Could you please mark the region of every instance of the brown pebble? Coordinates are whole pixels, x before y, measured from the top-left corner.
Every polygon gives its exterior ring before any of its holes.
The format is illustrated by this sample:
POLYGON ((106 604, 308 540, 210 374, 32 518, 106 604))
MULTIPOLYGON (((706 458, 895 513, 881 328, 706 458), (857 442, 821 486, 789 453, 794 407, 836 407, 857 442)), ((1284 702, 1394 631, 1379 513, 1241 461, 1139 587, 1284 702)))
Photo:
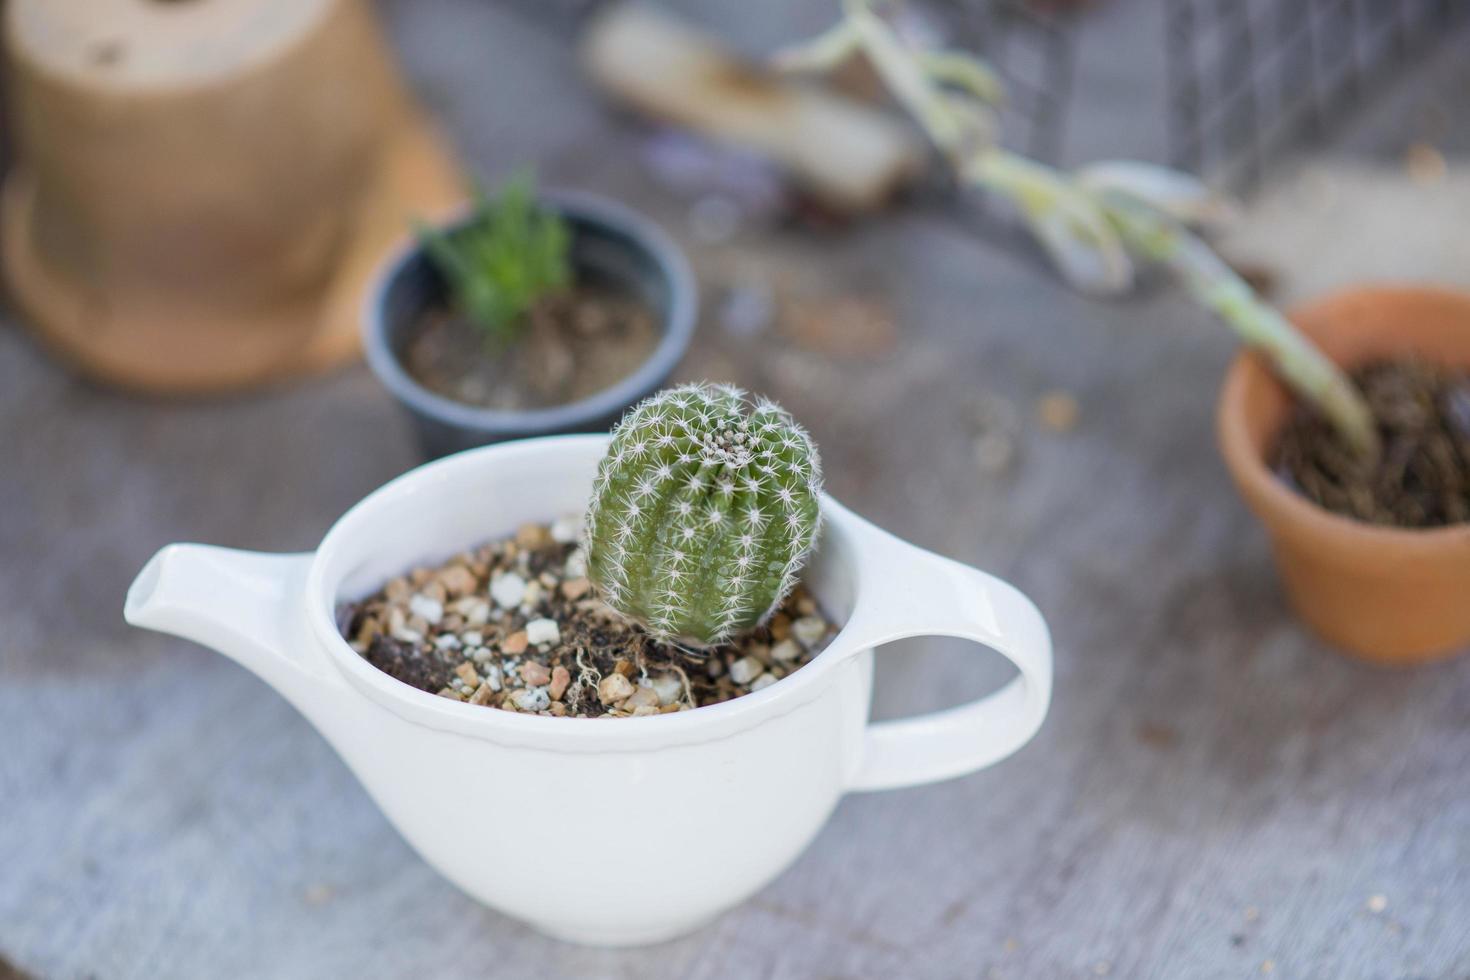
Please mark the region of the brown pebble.
POLYGON ((398 577, 389 581, 385 587, 384 592, 385 597, 390 603, 405 602, 412 593, 412 587, 406 578, 398 577))
POLYGON ((622 701, 630 696, 634 691, 633 686, 622 673, 614 673, 603 678, 598 685, 598 692, 599 700, 605 705, 611 705, 622 701))
POLYGON ((461 564, 449 566, 439 574, 439 581, 449 596, 458 598, 469 594, 475 591, 477 587, 477 581, 475 576, 468 568, 461 564))
POLYGON ((518 655, 524 652, 529 644, 528 636, 524 630, 520 630, 507 637, 501 644, 501 649, 503 653, 511 655, 518 655))
POLYGON ((445 586, 439 581, 435 580, 425 584, 421 590, 421 594, 441 604, 447 600, 447 594, 445 586))
POLYGON ((524 683, 532 687, 546 685, 551 679, 551 673, 545 665, 533 660, 528 660, 520 666, 519 672, 524 683))
POLYGON ((462 662, 455 669, 455 674, 463 681, 467 688, 473 690, 480 684, 480 679, 474 668, 470 663, 462 662))
POLYGON ((635 673, 636 669, 634 665, 631 661, 621 659, 616 662, 614 669, 616 673, 625 678, 629 678, 635 673))
POLYGON ((583 577, 569 580, 562 583, 561 588, 562 593, 567 599, 575 601, 587 593, 591 587, 589 579, 583 577))
POLYGON ((525 524, 517 529, 515 541, 518 546, 529 551, 540 550, 554 546, 555 542, 546 526, 538 524, 525 524))
POLYGON ((548 710, 551 715, 559 717, 565 716, 567 709, 565 705, 559 701, 553 701, 548 710))
POLYGON ((489 703, 494 696, 495 693, 488 683, 481 683, 469 699, 469 703, 477 705, 485 705, 489 703))
POLYGON ((790 632, 791 620, 785 613, 779 613, 771 620, 770 627, 770 632, 773 639, 779 641, 787 638, 790 632))
POLYGON ((549 694, 553 701, 559 702, 570 684, 571 678, 570 674, 566 667, 559 665, 551 671, 549 694))
POLYGON ((464 699, 460 693, 449 687, 444 687, 437 692, 438 696, 447 698, 458 701, 463 701, 464 699))
POLYGON ((643 707, 659 707, 659 699, 657 693, 648 687, 638 687, 620 706, 626 709, 635 709, 643 707))

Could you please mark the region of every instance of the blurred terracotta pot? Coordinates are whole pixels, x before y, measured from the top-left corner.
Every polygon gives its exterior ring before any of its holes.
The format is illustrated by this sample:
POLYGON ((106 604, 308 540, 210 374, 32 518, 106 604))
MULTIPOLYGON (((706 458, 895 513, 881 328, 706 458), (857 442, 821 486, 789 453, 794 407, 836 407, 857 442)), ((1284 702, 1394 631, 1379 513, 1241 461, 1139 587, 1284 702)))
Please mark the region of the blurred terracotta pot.
POLYGON ((6 180, 0 234, 7 283, 39 337, 87 373, 125 386, 172 392, 238 387, 328 366, 356 354, 358 306, 371 269, 411 216, 445 210, 463 196, 457 170, 408 97, 366 0, 10 0, 4 12, 9 104, 16 165, 6 180))
MULTIPOLYGON (((1242 354, 1228 371, 1218 406, 1218 434, 1224 458, 1246 502, 1266 526, 1288 594, 1299 615, 1328 641, 1363 660, 1390 665, 1412 665, 1448 656, 1470 644, 1470 525, 1420 530, 1380 527, 1332 514, 1293 491, 1268 469, 1267 459, 1291 407, 1291 398, 1254 354, 1242 354)), ((1289 316, 1336 361, 1344 366, 1412 355, 1443 364, 1470 368, 1470 294, 1430 288, 1371 287, 1343 291, 1294 309, 1289 316)))

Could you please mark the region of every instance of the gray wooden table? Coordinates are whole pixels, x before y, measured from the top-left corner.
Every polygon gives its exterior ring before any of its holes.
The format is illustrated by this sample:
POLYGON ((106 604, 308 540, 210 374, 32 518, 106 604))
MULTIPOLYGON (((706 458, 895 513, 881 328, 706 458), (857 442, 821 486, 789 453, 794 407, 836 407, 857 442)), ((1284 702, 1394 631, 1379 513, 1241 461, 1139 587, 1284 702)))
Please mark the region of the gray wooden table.
MULTIPOLYGON (((324 742, 275 694, 235 665, 191 645, 124 628, 119 615, 126 583, 157 546, 178 539, 266 549, 310 549, 341 510, 417 460, 393 404, 361 368, 294 388, 204 404, 129 399, 71 379, 10 324, 0 329, 0 955, 0 971, 50 977, 1159 977, 1467 978, 1470 967, 1470 658, 1402 674, 1355 666, 1306 635, 1285 609, 1262 534, 1232 492, 1211 441, 1212 396, 1233 345, 1223 332, 1164 289, 1122 303, 1091 303, 1064 292, 1028 252, 974 239, 931 213, 898 213, 834 235, 751 228, 727 244, 690 236, 687 207, 646 172, 643 134, 605 111, 577 78, 565 40, 471 0, 400 1, 386 8, 412 74, 474 163, 496 175, 535 159, 548 181, 600 188, 636 202, 686 240, 708 293, 701 339, 680 374, 731 379, 776 396, 810 425, 824 450, 833 494, 898 534, 1016 581, 1049 613, 1057 643, 1055 707, 1038 739, 1013 758, 981 774, 924 789, 851 797, 789 874, 703 932, 654 949, 612 952, 562 946, 468 900, 414 858, 324 742), (755 281, 822 311, 845 295, 893 316, 857 353, 837 354, 817 323, 732 331, 720 307, 755 281), (977 422, 1007 404, 1018 417, 1015 458, 999 470, 976 462, 977 422), (1037 422, 1036 399, 1065 391, 1081 406, 1075 428, 1058 432, 1037 422)), ((1457 166, 1435 189, 1403 185, 1397 158, 1428 106, 1470 82, 1461 56, 1425 69, 1427 81, 1391 94, 1338 144, 1371 179, 1411 203, 1377 212, 1371 236, 1355 208, 1266 199, 1243 228, 1243 241, 1300 243, 1281 262, 1288 281, 1327 285, 1372 268, 1375 247, 1409 270, 1464 281, 1466 178, 1457 166), (1423 224, 1401 220, 1415 201, 1423 224)), ((1081 155, 1124 152, 1140 142, 1139 105, 1153 104, 1134 70, 1154 42, 1148 2, 1107 5, 1083 26, 1081 155)), ((895 648, 880 655, 878 713, 889 717, 971 698, 1005 677, 999 666, 933 643, 895 648)), ((758 43, 822 20, 824 4, 713 4, 705 12, 758 43)), ((1462 106, 1433 137, 1463 155, 1470 123, 1462 106)), ((1309 160, 1315 182, 1338 180, 1337 156, 1309 160)))

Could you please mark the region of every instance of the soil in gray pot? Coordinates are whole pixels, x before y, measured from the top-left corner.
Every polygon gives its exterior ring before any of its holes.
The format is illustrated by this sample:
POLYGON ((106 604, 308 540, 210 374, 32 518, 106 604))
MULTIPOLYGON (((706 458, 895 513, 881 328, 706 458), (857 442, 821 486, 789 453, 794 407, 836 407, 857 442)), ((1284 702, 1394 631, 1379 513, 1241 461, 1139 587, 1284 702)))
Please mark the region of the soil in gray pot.
POLYGON ((1309 499, 1332 512, 1381 525, 1428 528, 1470 521, 1470 377, 1463 373, 1420 361, 1377 361, 1351 372, 1376 420, 1384 451, 1374 467, 1365 467, 1344 444, 1333 428, 1316 413, 1298 406, 1286 424, 1276 447, 1276 468, 1281 477, 1309 499))
POLYGON ((568 517, 551 525, 524 525, 513 538, 489 542, 437 566, 415 569, 386 583, 378 593, 338 608, 338 624, 349 644, 373 666, 408 684, 450 699, 507 711, 569 717, 624 717, 676 712, 723 702, 767 687, 806 665, 837 632, 808 591, 800 584, 767 622, 721 646, 693 651, 657 640, 604 605, 586 576, 586 556, 577 544, 579 521, 568 517))
POLYGON ((630 375, 650 357, 660 338, 654 315, 638 298, 601 283, 580 283, 562 293, 545 297, 527 314, 519 337, 504 347, 496 344, 473 322, 447 306, 428 308, 411 328, 401 356, 406 370, 423 386, 447 398, 478 407, 509 411, 552 407, 584 399, 630 375))

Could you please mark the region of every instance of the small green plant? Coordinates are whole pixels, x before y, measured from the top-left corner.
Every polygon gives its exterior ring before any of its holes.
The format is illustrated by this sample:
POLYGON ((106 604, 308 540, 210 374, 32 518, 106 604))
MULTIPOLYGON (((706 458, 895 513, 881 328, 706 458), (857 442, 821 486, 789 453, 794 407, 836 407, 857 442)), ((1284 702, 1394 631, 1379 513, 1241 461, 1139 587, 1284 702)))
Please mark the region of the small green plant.
POLYGON ((534 178, 527 172, 508 180, 494 199, 477 187, 472 220, 453 232, 420 223, 418 235, 430 258, 447 283, 457 308, 483 330, 489 343, 504 347, 516 339, 524 325, 526 313, 542 298, 566 288, 570 284, 569 233, 561 218, 538 207, 534 178))
POLYGON ((1002 149, 995 142, 995 108, 1004 94, 999 80, 983 62, 964 52, 926 50, 900 34, 879 12, 876 0, 842 0, 844 17, 824 34, 777 55, 777 65, 789 71, 820 71, 833 69, 855 54, 864 54, 906 112, 920 125, 962 184, 987 190, 1009 199, 1067 278, 1078 287, 1098 293, 1120 293, 1132 285, 1134 257, 1161 263, 1173 270, 1197 300, 1228 323, 1246 343, 1263 353, 1283 382, 1320 412, 1365 464, 1380 454, 1379 438, 1368 406, 1353 382, 1275 309, 1263 301, 1190 227, 1218 216, 1223 208, 1195 176, 1136 161, 1103 162, 1067 173, 1002 149))
POLYGON ((816 540, 819 526, 820 460, 810 437, 780 406, 763 399, 751 404, 738 388, 695 383, 657 393, 631 410, 619 424, 599 468, 585 524, 590 577, 609 606, 644 625, 655 636, 699 648, 720 643, 765 619, 791 589, 816 540))

